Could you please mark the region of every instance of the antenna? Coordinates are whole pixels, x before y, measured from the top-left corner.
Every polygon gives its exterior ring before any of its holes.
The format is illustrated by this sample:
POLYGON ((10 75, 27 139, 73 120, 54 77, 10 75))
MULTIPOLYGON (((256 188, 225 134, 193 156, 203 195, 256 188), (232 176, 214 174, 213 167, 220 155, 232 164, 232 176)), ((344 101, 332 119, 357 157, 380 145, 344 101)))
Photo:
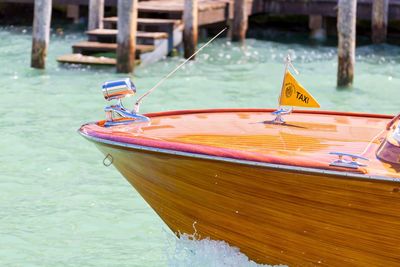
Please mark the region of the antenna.
POLYGON ((288 54, 285 60, 286 64, 292 68, 297 75, 299 75, 299 71, 296 69, 292 63, 292 60, 289 54, 288 54))
POLYGON ((166 80, 171 76, 184 65, 197 54, 204 48, 210 44, 213 41, 228 28, 226 27, 222 30, 211 39, 205 44, 202 46, 193 54, 182 63, 179 65, 173 70, 168 74, 166 75, 148 91, 140 97, 137 100, 134 106, 134 112, 137 113, 139 112, 140 105, 144 98, 149 95, 156 89, 166 80))

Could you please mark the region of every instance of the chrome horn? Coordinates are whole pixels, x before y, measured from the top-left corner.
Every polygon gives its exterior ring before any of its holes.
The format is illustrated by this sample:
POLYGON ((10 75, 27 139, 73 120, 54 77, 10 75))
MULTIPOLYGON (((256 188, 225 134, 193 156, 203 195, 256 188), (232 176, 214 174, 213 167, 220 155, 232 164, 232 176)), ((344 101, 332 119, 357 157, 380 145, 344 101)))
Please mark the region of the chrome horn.
POLYGON ((104 110, 106 114, 106 120, 105 127, 108 127, 117 125, 134 123, 145 122, 150 122, 150 119, 147 117, 125 108, 122 103, 122 98, 129 97, 135 95, 136 91, 136 87, 129 78, 121 80, 105 82, 102 87, 103 97, 108 101, 116 99, 118 100, 117 104, 105 107, 104 110), (127 118, 122 120, 121 118, 127 118))

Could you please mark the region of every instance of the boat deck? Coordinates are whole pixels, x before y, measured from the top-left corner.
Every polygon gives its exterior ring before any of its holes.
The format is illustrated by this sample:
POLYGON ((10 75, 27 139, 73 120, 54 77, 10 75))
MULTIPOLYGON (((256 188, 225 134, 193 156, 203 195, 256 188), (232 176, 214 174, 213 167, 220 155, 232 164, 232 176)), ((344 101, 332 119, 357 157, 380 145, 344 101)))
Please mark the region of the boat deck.
POLYGON ((299 111, 287 116, 285 125, 279 125, 268 123, 273 117, 268 110, 234 110, 214 111, 203 111, 173 112, 149 114, 151 118, 151 125, 142 127, 140 131, 134 124, 117 126, 105 128, 95 124, 86 125, 81 130, 87 135, 118 142, 199 154, 204 154, 212 156, 284 165, 363 174, 370 176, 400 178, 400 165, 393 166, 377 159, 375 153, 386 133, 385 128, 392 116, 348 113, 299 111), (329 166, 337 157, 329 152, 338 152, 356 154, 368 158, 369 162, 360 160, 368 166, 353 170, 346 168, 329 166))

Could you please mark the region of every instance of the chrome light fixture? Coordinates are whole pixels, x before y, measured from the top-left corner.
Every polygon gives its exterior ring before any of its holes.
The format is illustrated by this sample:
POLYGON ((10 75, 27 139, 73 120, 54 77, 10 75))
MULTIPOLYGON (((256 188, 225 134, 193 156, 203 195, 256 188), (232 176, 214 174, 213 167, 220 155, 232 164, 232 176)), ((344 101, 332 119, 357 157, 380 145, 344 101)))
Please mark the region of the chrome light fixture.
POLYGON ((122 98, 129 97, 135 95, 136 91, 136 87, 129 78, 125 79, 105 82, 102 87, 103 97, 108 101, 114 100, 118 100, 117 104, 104 107, 104 110, 106 114, 106 120, 105 127, 108 127, 117 125, 134 123, 145 122, 150 122, 150 119, 147 117, 125 108, 122 103, 122 98))
POLYGON ((120 99, 131 96, 135 95, 136 91, 136 87, 135 86, 129 78, 126 78, 126 79, 114 81, 109 81, 104 83, 102 87, 102 91, 105 99, 108 101, 115 99, 120 99))

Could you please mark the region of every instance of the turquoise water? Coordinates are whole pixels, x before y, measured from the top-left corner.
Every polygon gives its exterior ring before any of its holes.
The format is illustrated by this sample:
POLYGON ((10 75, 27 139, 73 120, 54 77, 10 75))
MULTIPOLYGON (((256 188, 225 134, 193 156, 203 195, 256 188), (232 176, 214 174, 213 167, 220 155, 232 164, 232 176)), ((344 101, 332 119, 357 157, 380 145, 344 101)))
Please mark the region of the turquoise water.
MULTIPOLYGON (((105 168, 102 164, 103 157, 95 148, 75 132, 82 123, 102 119, 105 102, 101 94, 100 87, 103 81, 124 77, 114 73, 114 68, 60 67, 54 59, 58 56, 70 52, 70 45, 85 38, 84 34, 74 32, 61 36, 52 35, 46 71, 29 69, 31 39, 29 30, 22 28, 2 28, 0 32, 0 137, 0 265, 6 266, 232 266, 223 261, 241 262, 240 266, 253 266, 247 260, 222 243, 177 241, 164 224, 114 168, 105 168)), ((391 45, 358 47, 355 85, 352 90, 339 90, 335 89, 336 77, 336 51, 334 47, 313 46, 305 44, 283 44, 271 41, 247 40, 247 48, 241 48, 222 39, 209 46, 199 57, 170 79, 142 104, 142 112, 178 109, 221 107, 275 107, 283 71, 283 57, 289 52, 292 56, 296 67, 301 73, 298 79, 319 101, 323 109, 383 113, 400 113, 400 48, 391 45)), ((149 88, 183 60, 177 57, 166 59, 150 66, 137 68, 135 75, 131 77, 138 88, 139 94, 149 88)))

